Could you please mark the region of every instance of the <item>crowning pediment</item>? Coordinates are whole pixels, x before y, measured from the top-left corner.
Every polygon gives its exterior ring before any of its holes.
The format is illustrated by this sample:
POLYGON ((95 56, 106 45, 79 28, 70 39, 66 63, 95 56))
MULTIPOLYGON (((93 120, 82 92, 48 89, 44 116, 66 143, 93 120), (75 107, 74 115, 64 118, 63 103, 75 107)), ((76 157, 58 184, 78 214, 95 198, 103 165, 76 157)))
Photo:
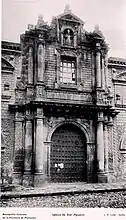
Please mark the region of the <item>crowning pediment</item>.
POLYGON ((69 5, 66 5, 65 9, 63 14, 61 14, 55 18, 59 19, 72 21, 82 24, 84 24, 84 22, 78 17, 72 13, 69 7, 69 5))
POLYGON ((2 69, 5 69, 3 70, 7 69, 14 70, 14 68, 11 63, 6 60, 6 59, 2 57, 1 63, 2 69))
POLYGON ((116 76, 115 80, 124 81, 126 81, 126 71, 125 71, 123 72, 122 72, 116 76))

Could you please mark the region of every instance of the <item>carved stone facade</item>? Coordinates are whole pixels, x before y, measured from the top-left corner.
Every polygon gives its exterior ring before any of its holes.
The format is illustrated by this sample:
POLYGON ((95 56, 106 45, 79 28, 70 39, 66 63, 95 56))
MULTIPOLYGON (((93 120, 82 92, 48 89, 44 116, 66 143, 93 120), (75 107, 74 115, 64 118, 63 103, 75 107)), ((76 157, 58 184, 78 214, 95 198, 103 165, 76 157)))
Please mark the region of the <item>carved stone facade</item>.
POLYGON ((21 37, 21 43, 17 44, 5 42, 2 42, 2 133, 2 166, 4 171, 4 164, 10 160, 13 164, 13 184, 19 184, 37 186, 41 186, 46 182, 72 182, 76 181, 93 182, 108 182, 121 180, 125 180, 126 176, 126 103, 125 97, 126 91, 126 59, 107 58, 108 48, 103 35, 97 25, 92 33, 88 33, 84 28, 84 22, 70 11, 69 7, 66 7, 64 13, 53 18, 50 26, 44 22, 43 17, 40 15, 36 26, 29 25, 29 27, 21 37), (9 147, 6 141, 9 140, 9 147))

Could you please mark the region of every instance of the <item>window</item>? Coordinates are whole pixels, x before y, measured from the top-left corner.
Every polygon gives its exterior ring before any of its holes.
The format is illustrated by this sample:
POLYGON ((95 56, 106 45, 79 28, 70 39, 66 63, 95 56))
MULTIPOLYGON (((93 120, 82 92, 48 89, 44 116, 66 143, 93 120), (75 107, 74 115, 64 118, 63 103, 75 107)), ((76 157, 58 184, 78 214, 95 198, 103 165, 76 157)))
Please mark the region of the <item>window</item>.
POLYGON ((76 59, 68 57, 63 57, 61 58, 60 67, 60 82, 66 84, 75 84, 76 82, 76 59))
POLYGON ((116 94, 116 101, 119 101, 121 99, 119 94, 116 94))
POLYGON ((4 90, 9 90, 9 84, 4 84, 4 90))

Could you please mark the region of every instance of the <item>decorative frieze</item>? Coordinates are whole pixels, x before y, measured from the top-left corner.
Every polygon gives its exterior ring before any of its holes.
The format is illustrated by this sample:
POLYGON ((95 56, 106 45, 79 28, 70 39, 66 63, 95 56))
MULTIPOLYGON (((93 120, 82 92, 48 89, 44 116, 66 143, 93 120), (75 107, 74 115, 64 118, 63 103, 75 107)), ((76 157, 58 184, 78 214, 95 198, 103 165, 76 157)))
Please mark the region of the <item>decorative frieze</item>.
POLYGON ((88 103, 92 103, 92 97, 90 93, 81 93, 77 94, 79 93, 64 91, 66 92, 60 91, 53 91, 53 92, 48 90, 46 94, 46 98, 49 99, 59 100, 63 100, 78 101, 88 103))

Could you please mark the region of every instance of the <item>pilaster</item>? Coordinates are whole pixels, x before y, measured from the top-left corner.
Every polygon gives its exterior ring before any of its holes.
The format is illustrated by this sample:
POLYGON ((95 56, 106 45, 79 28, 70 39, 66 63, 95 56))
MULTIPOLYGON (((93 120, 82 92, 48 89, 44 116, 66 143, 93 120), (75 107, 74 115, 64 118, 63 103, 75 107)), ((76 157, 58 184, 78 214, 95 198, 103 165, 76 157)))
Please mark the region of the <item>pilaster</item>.
POLYGON ((100 46, 98 43, 96 51, 96 86, 97 88, 101 88, 101 55, 100 50, 100 46))
POLYGON ((35 167, 34 184, 36 186, 40 186, 44 183, 45 179, 44 170, 44 138, 43 121, 44 117, 43 116, 43 109, 41 108, 37 108, 36 122, 36 129, 35 146, 35 167))
POLYGON ((37 50, 38 56, 38 66, 37 64, 38 68, 38 76, 37 81, 39 82, 43 82, 44 80, 44 76, 45 62, 45 49, 43 44, 41 43, 39 43, 38 48, 38 52, 37 50))
POLYGON ((106 178, 104 171, 104 140, 103 125, 103 120, 104 120, 103 116, 103 112, 98 112, 97 130, 97 172, 98 170, 97 174, 98 182, 105 182, 107 181, 106 178))
POLYGON ((105 155, 104 159, 105 157, 105 161, 104 168, 106 173, 108 173, 108 118, 109 117, 105 116, 104 127, 104 157, 105 155))
POLYGON ((102 63, 101 76, 101 80, 102 88, 104 91, 105 87, 105 71, 104 62, 104 58, 102 54, 102 63))
POLYGON ((16 112, 15 115, 15 119, 14 123, 15 127, 15 140, 14 157, 14 165, 13 182, 15 184, 20 184, 18 185, 22 184, 23 165, 24 149, 24 122, 23 124, 24 120, 23 113, 19 112, 16 112))
POLYGON ((24 158, 24 168, 23 181, 23 185, 26 186, 31 186, 33 183, 32 166, 32 156, 33 146, 32 139, 33 141, 32 134, 32 119, 30 111, 27 110, 26 112, 25 125, 25 141, 24 158))
POLYGON ((95 143, 87 143, 87 182, 90 183, 95 183, 97 179, 96 176, 96 154, 95 143))
POLYGON ((105 63, 104 67, 105 81, 105 85, 107 89, 108 87, 108 55, 106 53, 105 58, 105 63))
POLYGON ((33 48, 31 47, 29 47, 28 58, 28 83, 31 84, 33 83, 33 48))

